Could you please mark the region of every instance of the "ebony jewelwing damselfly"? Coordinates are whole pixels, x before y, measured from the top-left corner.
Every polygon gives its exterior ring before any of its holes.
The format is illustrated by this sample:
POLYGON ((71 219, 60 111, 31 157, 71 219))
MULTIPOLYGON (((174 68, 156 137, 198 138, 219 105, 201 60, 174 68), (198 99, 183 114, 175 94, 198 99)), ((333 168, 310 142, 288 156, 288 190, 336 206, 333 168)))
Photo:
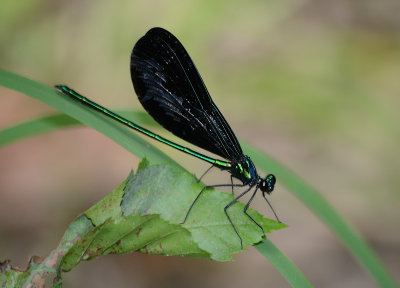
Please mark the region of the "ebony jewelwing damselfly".
POLYGON ((185 49, 178 39, 169 32, 161 28, 153 28, 135 43, 131 56, 130 68, 133 85, 140 102, 148 113, 162 126, 177 136, 197 146, 222 157, 227 160, 221 160, 207 156, 166 139, 126 119, 81 95, 64 85, 57 85, 56 88, 63 93, 133 129, 172 147, 207 162, 213 165, 199 178, 201 179, 213 166, 231 173, 231 184, 206 185, 199 193, 190 206, 182 223, 185 223, 194 205, 200 196, 207 188, 228 186, 232 187, 247 187, 246 190, 225 206, 224 211, 226 216, 240 240, 242 250, 243 248, 242 239, 228 213, 228 208, 251 190, 255 188, 243 211, 264 233, 263 228, 246 212, 259 188, 278 221, 278 217, 265 196, 273 191, 276 180, 275 176, 270 174, 264 179, 259 176, 255 166, 250 158, 244 154, 238 140, 227 122, 213 101, 196 67, 185 49), (240 180, 243 184, 233 184, 233 178, 240 180))

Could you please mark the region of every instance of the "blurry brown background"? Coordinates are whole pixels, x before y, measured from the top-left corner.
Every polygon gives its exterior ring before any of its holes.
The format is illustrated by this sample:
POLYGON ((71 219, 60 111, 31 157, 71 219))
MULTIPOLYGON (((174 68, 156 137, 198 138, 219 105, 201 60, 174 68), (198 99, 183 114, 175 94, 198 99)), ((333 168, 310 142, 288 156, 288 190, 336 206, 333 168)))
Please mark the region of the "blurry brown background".
MULTIPOLYGON (((0 12, 0 67, 50 85, 65 83, 107 107, 143 110, 132 89, 129 72, 129 56, 134 43, 151 27, 160 26, 169 30, 180 39, 194 60, 214 100, 230 123, 238 137, 261 149, 291 169, 323 194, 339 213, 355 227, 377 252, 393 274, 400 280, 399 172, 400 168, 399 85, 400 65, 400 2, 396 0, 374 1, 288 1, 106 1, 2 0, 0 12)), ((110 140, 88 128, 74 128, 37 136, 0 148, 0 260, 11 259, 12 263, 24 267, 31 255, 47 255, 57 244, 65 229, 75 216, 99 200, 119 184, 139 160, 110 140)), ((218 263, 207 260, 134 254, 102 257, 79 265, 71 272, 65 274, 65 287, 289 287, 285 280, 252 246, 249 251, 241 253, 230 263, 218 263)), ((374 283, 320 220, 279 184, 270 199, 280 216, 290 228, 273 233, 270 238, 305 274, 316 287, 376 287, 374 283)), ((0 88, 0 129, 26 120, 56 112, 47 106, 21 94, 0 88)), ((162 146, 164 151, 195 174, 200 175, 208 165, 162 146)), ((204 180, 211 184, 230 180, 227 174, 215 173, 204 180)), ((272 217, 261 200, 253 207, 272 217)), ((169 132, 157 131, 166 136, 169 132)))

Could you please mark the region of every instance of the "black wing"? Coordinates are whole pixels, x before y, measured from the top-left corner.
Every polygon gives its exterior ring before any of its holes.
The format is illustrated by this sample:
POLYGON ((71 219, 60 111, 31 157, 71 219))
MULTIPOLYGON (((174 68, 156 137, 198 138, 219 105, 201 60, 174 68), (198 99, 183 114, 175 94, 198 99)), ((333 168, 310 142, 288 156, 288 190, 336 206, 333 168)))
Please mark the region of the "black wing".
POLYGON ((136 93, 143 106, 152 117, 165 128, 177 136, 195 145, 218 155, 226 159, 239 159, 243 154, 242 150, 234 133, 212 100, 197 69, 185 49, 176 37, 162 28, 152 28, 134 46, 131 56, 131 76, 136 93))

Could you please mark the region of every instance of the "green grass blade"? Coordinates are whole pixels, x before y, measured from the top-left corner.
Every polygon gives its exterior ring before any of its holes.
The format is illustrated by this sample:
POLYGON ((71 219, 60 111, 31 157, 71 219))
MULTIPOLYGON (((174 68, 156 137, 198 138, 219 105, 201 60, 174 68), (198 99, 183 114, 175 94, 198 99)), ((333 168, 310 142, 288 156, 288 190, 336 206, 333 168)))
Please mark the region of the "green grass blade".
MULTIPOLYGON (((4 129, 0 131, 0 147, 22 139, 44 133, 55 131, 61 128, 66 128, 72 126, 80 126, 81 122, 65 114, 55 114, 27 121, 4 129)), ((147 113, 141 112, 124 111, 116 111, 117 114, 122 115, 132 120, 145 125, 150 125, 154 122, 147 113)))
POLYGON ((140 136, 119 124, 115 121, 100 113, 89 109, 80 103, 61 93, 52 88, 40 83, 12 73, 4 70, 0 70, 0 85, 23 93, 51 106, 93 128, 116 142, 129 151, 141 158, 146 157, 153 163, 164 163, 168 162, 173 163, 178 166, 178 164, 162 152, 144 140, 140 136))
POLYGON ((314 287, 310 283, 306 278, 290 260, 269 240, 266 237, 263 241, 255 245, 255 247, 264 257, 268 259, 270 263, 274 266, 291 285, 293 287, 314 287))
POLYGON ((327 201, 318 192, 311 188, 303 181, 293 173, 283 166, 264 154, 247 145, 243 145, 245 150, 256 163, 257 167, 267 172, 273 172, 276 176, 280 184, 284 186, 299 199, 322 220, 326 223, 359 262, 375 280, 381 287, 397 287, 393 279, 381 261, 376 254, 355 230, 355 229, 345 222, 327 201))
POLYGON ((62 127, 66 127, 74 125, 80 125, 80 122, 66 115, 62 114, 54 114, 56 115, 47 116, 25 122, 19 124, 5 129, 0 131, 0 146, 4 146, 13 142, 19 140, 32 136, 56 130, 62 127))

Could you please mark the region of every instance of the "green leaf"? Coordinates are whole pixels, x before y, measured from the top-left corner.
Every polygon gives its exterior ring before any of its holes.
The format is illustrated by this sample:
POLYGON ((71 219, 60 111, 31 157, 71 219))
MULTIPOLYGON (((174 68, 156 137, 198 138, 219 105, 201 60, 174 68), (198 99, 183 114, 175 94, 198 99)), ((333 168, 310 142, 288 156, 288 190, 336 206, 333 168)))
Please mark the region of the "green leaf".
MULTIPOLYGON (((13 287, 26 286, 44 282, 47 277, 56 274, 55 287, 61 287, 61 272, 69 271, 81 262, 92 259, 100 255, 130 253, 135 251, 148 254, 173 255, 192 257, 204 257, 219 261, 230 261, 233 254, 241 251, 239 240, 223 211, 221 204, 228 203, 233 199, 233 195, 210 189, 205 192, 194 207, 185 225, 178 224, 183 220, 188 208, 203 186, 189 173, 174 165, 165 164, 151 165, 144 159, 140 164, 136 174, 130 173, 127 179, 111 193, 74 220, 65 233, 58 247, 44 259, 32 258, 26 272, 12 268, 8 263, 1 264, 5 273, 0 274, 2 285, 9 284, 13 287)), ((264 236, 260 228, 243 213, 244 204, 237 202, 228 210, 243 239, 244 245, 252 245, 262 240, 264 236)), ((249 209, 249 213, 264 229, 266 233, 286 227, 284 223, 278 223, 273 220, 263 218, 258 212, 249 209)))
MULTIPOLYGON (((91 230, 84 229, 79 238, 64 256, 58 268, 64 271, 69 271, 83 260, 89 260, 100 255, 113 253, 120 254, 138 251, 143 253, 163 255, 175 255, 195 257, 205 257, 220 261, 227 261, 232 260, 232 254, 241 251, 239 239, 225 215, 222 208, 233 199, 233 195, 210 189, 206 190, 195 205, 185 225, 178 224, 183 220, 190 205, 203 186, 189 173, 174 165, 149 165, 147 160, 143 160, 140 164, 136 174, 131 173, 125 181, 111 193, 83 214, 93 225, 91 230)), ((260 242, 263 237, 262 230, 243 213, 244 204, 237 202, 229 210, 231 217, 243 239, 244 246, 260 242)), ((248 211, 256 221, 263 226, 266 233, 286 227, 286 225, 263 217, 253 209, 248 211)))

